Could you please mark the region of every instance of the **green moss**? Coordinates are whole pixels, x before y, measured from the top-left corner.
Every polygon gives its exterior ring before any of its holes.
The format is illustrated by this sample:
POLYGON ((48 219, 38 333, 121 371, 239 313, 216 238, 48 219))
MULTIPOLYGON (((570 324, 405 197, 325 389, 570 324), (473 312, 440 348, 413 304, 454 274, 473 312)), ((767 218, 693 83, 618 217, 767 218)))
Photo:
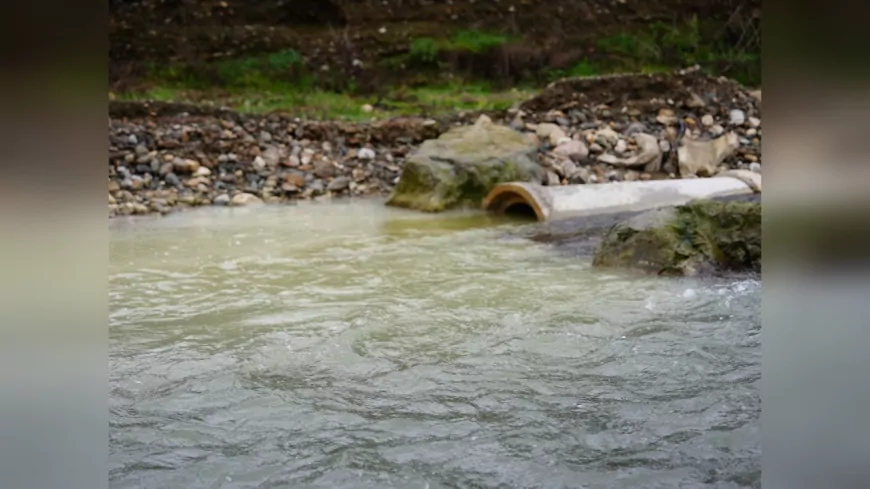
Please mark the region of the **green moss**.
POLYGON ((693 202, 670 211, 653 211, 616 226, 605 236, 594 258, 594 264, 598 266, 639 268, 664 275, 684 275, 706 270, 760 271, 761 247, 761 207, 759 203, 702 201, 693 202))

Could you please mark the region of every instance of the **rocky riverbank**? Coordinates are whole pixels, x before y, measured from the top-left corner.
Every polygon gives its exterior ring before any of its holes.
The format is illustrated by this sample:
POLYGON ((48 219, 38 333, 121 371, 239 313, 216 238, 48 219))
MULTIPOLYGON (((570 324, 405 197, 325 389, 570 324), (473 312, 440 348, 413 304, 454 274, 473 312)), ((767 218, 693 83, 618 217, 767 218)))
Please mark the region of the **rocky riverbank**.
MULTIPOLYGON (((435 138, 455 126, 474 123, 479 113, 460 113, 441 119, 406 117, 367 123, 304 121, 279 114, 253 116, 222 110, 163 104, 113 103, 109 113, 109 216, 164 213, 193 206, 291 202, 300 199, 387 195, 394 190, 406 159, 424 140, 435 138)), ((667 74, 614 76, 567 80, 551 84, 536 97, 507 111, 487 114, 496 122, 534 136, 538 142, 537 163, 546 171, 548 185, 605 184, 612 181, 663 178, 692 178, 709 176, 728 169, 761 170, 761 97, 728 80, 710 77, 694 69, 667 74)))

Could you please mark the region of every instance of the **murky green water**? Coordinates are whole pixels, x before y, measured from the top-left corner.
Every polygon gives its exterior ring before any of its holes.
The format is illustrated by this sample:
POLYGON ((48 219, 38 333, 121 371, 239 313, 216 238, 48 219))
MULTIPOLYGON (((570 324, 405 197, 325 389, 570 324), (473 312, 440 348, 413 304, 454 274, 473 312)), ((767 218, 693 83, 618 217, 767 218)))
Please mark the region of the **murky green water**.
POLYGON ((493 488, 497 487, 590 488, 760 487, 760 283, 651 279, 589 269, 589 261, 556 254, 545 245, 503 236, 513 226, 472 216, 423 216, 366 202, 252 209, 208 209, 162 218, 111 222, 110 302, 111 486, 117 488, 493 488))

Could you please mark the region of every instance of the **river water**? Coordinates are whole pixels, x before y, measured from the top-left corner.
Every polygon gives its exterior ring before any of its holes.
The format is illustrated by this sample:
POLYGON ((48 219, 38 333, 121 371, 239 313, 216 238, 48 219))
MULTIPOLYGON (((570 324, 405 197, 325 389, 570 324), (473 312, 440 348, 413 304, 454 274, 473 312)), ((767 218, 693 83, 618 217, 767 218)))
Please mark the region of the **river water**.
POLYGON ((351 203, 309 203, 279 207, 203 209, 164 217, 110 220, 110 485, 114 488, 621 488, 760 487, 760 282, 752 280, 658 279, 590 268, 590 259, 553 252, 550 245, 509 237, 519 224, 470 214, 422 215, 364 200, 351 203))

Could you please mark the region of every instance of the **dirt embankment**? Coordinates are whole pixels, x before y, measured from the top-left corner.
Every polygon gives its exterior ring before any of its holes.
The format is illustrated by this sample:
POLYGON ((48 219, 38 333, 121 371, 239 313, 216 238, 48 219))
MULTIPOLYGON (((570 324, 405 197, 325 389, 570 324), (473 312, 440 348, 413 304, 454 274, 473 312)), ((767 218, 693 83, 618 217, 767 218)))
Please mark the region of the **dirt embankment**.
MULTIPOLYGON (((384 61, 407 52, 411 43, 422 37, 441 38, 455 31, 471 29, 508 35, 516 40, 498 56, 533 59, 529 68, 565 68, 581 57, 592 54, 595 39, 656 22, 679 23, 694 16, 721 24, 737 44, 747 22, 756 22, 760 17, 760 0, 515 0, 454 0, 450 2, 431 0, 291 0, 280 2, 260 2, 236 0, 201 2, 190 0, 115 0, 110 5, 110 80, 115 84, 141 75, 148 62, 180 61, 192 64, 216 58, 295 49, 306 59, 308 65, 319 70, 329 66, 332 71, 348 71, 362 63, 370 73, 384 61)), ((393 66, 380 70, 385 74, 397 74, 393 66)), ((497 64, 497 60, 484 59, 477 64, 497 64)))

